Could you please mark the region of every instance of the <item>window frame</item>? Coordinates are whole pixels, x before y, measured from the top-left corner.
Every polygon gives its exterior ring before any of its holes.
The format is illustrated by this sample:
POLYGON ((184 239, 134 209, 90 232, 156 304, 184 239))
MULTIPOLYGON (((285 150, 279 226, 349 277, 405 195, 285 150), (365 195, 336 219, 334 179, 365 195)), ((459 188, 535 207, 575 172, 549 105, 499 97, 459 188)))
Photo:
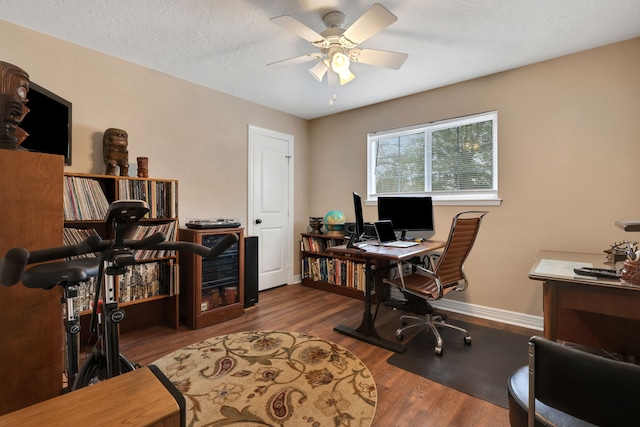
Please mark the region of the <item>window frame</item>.
MULTIPOLYGON (((435 205, 499 205, 501 201, 498 190, 498 111, 490 111, 482 113, 437 121, 423 124, 381 131, 367 133, 367 204, 377 204, 377 197, 385 195, 401 195, 414 196, 418 195, 431 196, 435 205), (462 126, 490 120, 493 122, 492 131, 492 189, 480 190, 462 190, 451 192, 429 192, 431 191, 404 193, 374 193, 376 157, 375 145, 378 139, 422 132, 426 133, 448 128, 462 126)), ((425 180, 427 179, 429 167, 428 153, 425 153, 425 180)), ((425 140, 425 152, 428 145, 425 140)))

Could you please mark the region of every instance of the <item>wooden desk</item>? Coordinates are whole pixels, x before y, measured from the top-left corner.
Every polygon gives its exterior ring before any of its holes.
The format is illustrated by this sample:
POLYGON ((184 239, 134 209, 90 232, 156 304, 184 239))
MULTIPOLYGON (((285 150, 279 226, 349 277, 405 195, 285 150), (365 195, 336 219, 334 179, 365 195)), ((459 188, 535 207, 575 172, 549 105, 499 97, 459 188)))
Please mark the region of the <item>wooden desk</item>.
POLYGON ((333 329, 338 332, 369 343, 395 352, 402 353, 406 350, 406 345, 397 342, 385 339, 380 337, 376 330, 371 312, 371 292, 375 284, 375 279, 371 261, 375 259, 379 259, 394 262, 405 260, 428 253, 441 248, 445 247, 445 242, 428 240, 408 248, 398 248, 370 245, 363 246, 359 249, 352 248, 348 248, 344 245, 328 248, 327 251, 345 256, 352 256, 365 259, 366 287, 365 285, 364 312, 363 319, 359 327, 355 329, 342 325, 337 326, 333 329))
POLYGON ((628 355, 640 356, 640 287, 628 284, 620 280, 608 279, 593 279, 574 275, 573 267, 591 266, 599 268, 612 268, 606 261, 605 254, 572 253, 568 252, 541 251, 529 274, 530 279, 543 281, 544 336, 551 340, 562 340, 628 355))
POLYGON ((118 425, 166 427, 178 427, 186 425, 186 403, 184 397, 157 367, 150 366, 138 369, 91 386, 86 387, 19 410, 0 417, 0 426, 102 426, 109 427, 118 425))

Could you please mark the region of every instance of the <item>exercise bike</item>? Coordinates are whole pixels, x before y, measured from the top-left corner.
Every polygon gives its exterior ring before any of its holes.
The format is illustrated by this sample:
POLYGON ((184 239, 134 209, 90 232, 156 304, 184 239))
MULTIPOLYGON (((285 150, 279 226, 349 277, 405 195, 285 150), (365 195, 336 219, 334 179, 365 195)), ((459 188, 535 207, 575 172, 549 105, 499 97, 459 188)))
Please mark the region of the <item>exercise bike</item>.
POLYGON ((78 244, 28 252, 25 248, 11 248, 0 261, 0 286, 13 286, 21 280, 26 288, 51 289, 59 285, 63 288, 64 318, 66 341, 67 391, 72 391, 136 369, 137 366, 119 352, 119 324, 125 319, 125 313, 118 305, 115 289, 115 276, 123 275, 129 267, 136 263, 134 250, 172 250, 192 252, 207 259, 214 259, 238 241, 236 233, 227 234, 218 244, 211 248, 189 242, 167 241, 163 232, 138 240, 124 239, 127 229, 141 220, 149 211, 146 202, 137 200, 121 200, 111 203, 106 219, 113 229, 113 239, 104 240, 94 234, 78 244), (97 341, 79 370, 78 360, 80 323, 74 301, 80 284, 97 277, 90 325, 92 334, 97 335, 97 341), (84 255, 96 252, 96 257, 69 259, 37 265, 27 269, 27 265, 84 255))

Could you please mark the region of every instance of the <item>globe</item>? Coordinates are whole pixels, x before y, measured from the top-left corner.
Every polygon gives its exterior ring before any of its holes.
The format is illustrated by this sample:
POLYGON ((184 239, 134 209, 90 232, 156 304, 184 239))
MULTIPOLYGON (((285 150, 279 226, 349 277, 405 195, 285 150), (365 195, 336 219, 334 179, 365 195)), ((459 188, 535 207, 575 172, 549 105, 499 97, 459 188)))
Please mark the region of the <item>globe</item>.
POLYGON ((330 210, 325 216, 323 221, 326 228, 329 234, 343 234, 346 220, 346 217, 342 211, 336 210, 330 210))

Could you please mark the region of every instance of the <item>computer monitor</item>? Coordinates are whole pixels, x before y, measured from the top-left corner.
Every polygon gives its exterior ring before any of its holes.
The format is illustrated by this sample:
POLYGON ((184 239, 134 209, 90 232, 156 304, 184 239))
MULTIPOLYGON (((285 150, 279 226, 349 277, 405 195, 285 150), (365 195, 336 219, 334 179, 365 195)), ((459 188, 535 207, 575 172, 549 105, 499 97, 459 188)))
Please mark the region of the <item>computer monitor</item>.
POLYGON ((434 234, 434 224, 432 200, 429 196, 380 196, 378 199, 378 218, 381 220, 391 220, 395 231, 400 231, 402 240, 406 238, 406 231, 420 231, 416 237, 429 238, 434 234))
POLYGON ((355 248, 355 244, 361 241, 365 233, 364 228, 364 223, 362 207, 362 203, 361 196, 357 193, 353 191, 353 198, 355 218, 355 227, 354 232, 351 236, 347 245, 347 247, 351 248, 355 248))

